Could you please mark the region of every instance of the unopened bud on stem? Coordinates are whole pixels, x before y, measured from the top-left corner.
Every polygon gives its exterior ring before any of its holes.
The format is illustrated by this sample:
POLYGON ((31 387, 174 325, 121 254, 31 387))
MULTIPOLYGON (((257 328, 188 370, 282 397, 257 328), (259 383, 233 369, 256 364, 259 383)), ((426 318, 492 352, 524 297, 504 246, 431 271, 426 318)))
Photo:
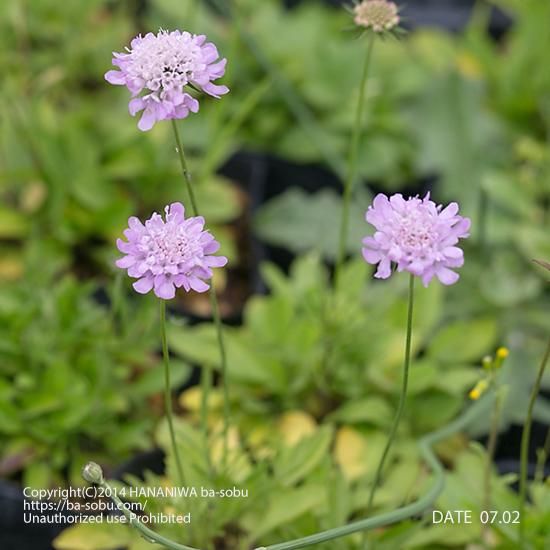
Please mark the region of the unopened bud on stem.
POLYGON ((82 472, 82 476, 86 481, 90 483, 101 484, 103 481, 103 472, 101 467, 97 463, 93 462, 89 462, 83 467, 82 472))

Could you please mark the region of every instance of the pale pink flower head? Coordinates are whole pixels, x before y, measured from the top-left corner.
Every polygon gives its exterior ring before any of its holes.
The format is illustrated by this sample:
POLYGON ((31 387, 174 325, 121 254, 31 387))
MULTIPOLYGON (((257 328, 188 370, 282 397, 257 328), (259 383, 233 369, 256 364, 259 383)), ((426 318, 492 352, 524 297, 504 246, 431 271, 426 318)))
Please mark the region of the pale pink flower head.
POLYGON ((129 227, 124 231, 127 241, 117 239, 117 248, 126 255, 116 262, 117 267, 127 270, 129 276, 139 280, 132 285, 138 293, 144 294, 152 290, 158 297, 166 300, 174 298, 176 288, 182 287, 187 291, 204 292, 210 288, 206 281, 213 276, 212 268, 225 266, 228 258, 212 255, 219 250, 220 245, 209 232, 204 231, 204 219, 200 217, 185 218, 183 204, 175 202, 165 208, 165 220, 156 212, 143 225, 137 217, 128 218, 129 227))
POLYGON ((168 119, 182 119, 187 117, 190 112, 196 113, 199 109, 199 103, 189 92, 190 86, 218 99, 230 90, 225 86, 213 83, 225 74, 226 59, 219 59, 218 50, 214 44, 206 42, 206 36, 192 34, 188 32, 160 30, 157 34, 149 33, 143 37, 139 35, 131 41, 131 47, 124 53, 113 52, 113 64, 121 70, 109 70, 104 77, 110 83, 116 85, 125 85, 133 95, 129 105, 130 115, 135 116, 138 112, 143 111, 138 127, 143 131, 150 130, 157 121, 168 119))
POLYGON ((385 0, 363 0, 354 6, 353 10, 354 18, 356 25, 369 29, 377 33, 381 33, 393 30, 399 24, 400 20, 397 7, 395 3, 385 0))
POLYGON ((460 276, 452 269, 463 266, 464 260, 463 252, 457 245, 459 240, 469 237, 470 220, 458 215, 459 207, 457 203, 451 203, 445 208, 431 201, 428 193, 424 199, 416 197, 405 200, 401 194, 395 194, 389 198, 383 194, 378 194, 366 214, 366 221, 376 228, 375 234, 364 239, 363 257, 369 264, 379 264, 375 277, 385 279, 391 275, 391 262, 396 263, 398 271, 407 271, 421 278, 425 287, 435 275, 445 286, 456 283, 460 276))

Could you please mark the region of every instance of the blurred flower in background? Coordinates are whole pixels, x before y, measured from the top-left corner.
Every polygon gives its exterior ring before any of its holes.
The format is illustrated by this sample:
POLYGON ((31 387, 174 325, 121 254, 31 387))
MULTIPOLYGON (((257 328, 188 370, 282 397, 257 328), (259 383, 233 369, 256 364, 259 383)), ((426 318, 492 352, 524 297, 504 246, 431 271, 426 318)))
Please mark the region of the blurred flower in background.
POLYGON ((365 0, 355 5, 353 10, 355 23, 359 26, 372 29, 375 32, 379 33, 392 30, 399 24, 400 20, 397 6, 393 2, 389 2, 385 0, 365 0))

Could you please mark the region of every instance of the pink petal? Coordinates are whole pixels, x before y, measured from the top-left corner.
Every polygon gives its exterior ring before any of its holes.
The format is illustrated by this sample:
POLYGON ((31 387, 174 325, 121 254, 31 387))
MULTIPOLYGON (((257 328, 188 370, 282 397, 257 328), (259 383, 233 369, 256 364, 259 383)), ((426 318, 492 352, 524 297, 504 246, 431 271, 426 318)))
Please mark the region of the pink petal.
POLYGON ((140 294, 145 294, 150 291, 153 287, 154 282, 152 276, 148 276, 141 279, 133 284, 133 288, 140 294))
POLYGON ((221 267, 225 266, 228 262, 228 258, 221 256, 208 256, 204 259, 205 265, 206 265, 210 267, 221 267))
POLYGON ((197 292, 201 293, 206 291, 210 288, 208 284, 196 277, 189 277, 189 284, 191 288, 197 292))
POLYGON ((175 287, 172 279, 164 275, 160 275, 155 278, 154 285, 154 291, 156 295, 160 298, 167 300, 171 299, 175 297, 175 287))
POLYGON ((133 98, 129 103, 129 112, 131 116, 135 116, 137 113, 145 108, 145 103, 143 99, 141 98, 133 98))
POLYGON ((109 70, 104 76, 105 80, 110 83, 114 85, 126 85, 126 78, 125 74, 121 71, 113 70, 109 70))
POLYGON ((119 238, 116 242, 116 245, 119 251, 122 252, 126 254, 131 252, 132 248, 131 244, 126 242, 119 238))
POLYGON ((205 93, 206 93, 214 97, 219 99, 223 95, 229 93, 229 88, 224 85, 216 85, 210 82, 207 84, 202 86, 205 93))
POLYGON ((453 202, 448 205, 445 209, 441 211, 439 215, 441 219, 448 219, 453 218, 457 214, 459 210, 459 205, 455 202, 453 202))
POLYGON ((126 269, 132 266, 136 263, 137 260, 136 260, 135 256, 128 255, 120 259, 119 259, 115 262, 116 266, 122 269, 126 269))
POLYGON ((377 278, 386 279, 390 277, 391 273, 391 263, 389 259, 387 258, 383 258, 380 262, 378 266, 377 272, 375 273, 375 277, 377 278))
POLYGON ((184 215, 185 211, 184 207, 181 203, 177 202, 173 203, 167 207, 168 214, 167 215, 167 219, 176 223, 182 223, 185 219, 184 215))
POLYGON ((441 267, 436 268, 436 275, 442 284, 447 285, 451 285, 457 282, 459 278, 459 275, 451 270, 443 266, 439 266, 441 267))
POLYGON ((362 252, 363 257, 367 263, 374 265, 378 263, 382 258, 380 252, 376 250, 372 250, 368 248, 364 248, 363 247, 362 252))
POLYGON ((154 125, 156 121, 156 114, 152 109, 148 107, 145 110, 138 124, 138 128, 142 131, 147 131, 151 129, 154 125))

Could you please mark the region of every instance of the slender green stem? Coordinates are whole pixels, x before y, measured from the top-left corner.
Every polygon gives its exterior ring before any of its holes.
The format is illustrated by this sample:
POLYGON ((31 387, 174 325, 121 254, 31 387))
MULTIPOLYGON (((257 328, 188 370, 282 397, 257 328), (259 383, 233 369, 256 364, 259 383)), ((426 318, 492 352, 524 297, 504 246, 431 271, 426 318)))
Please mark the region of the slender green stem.
POLYGON ((478 240, 480 248, 484 251, 486 249, 487 237, 487 224, 489 205, 489 198, 486 191, 482 187, 479 191, 478 216, 478 221, 479 231, 478 240))
MULTIPOLYGON (((492 411, 491 424, 487 445, 487 452, 485 460, 484 479, 484 503, 483 510, 491 510, 492 486, 491 480, 492 468, 498 440, 498 435, 499 431, 503 397, 501 391, 502 388, 497 388, 494 406, 492 411)), ((494 373, 492 373, 493 379, 494 377, 494 373)))
POLYGON ((211 390, 213 384, 212 377, 212 368, 208 365, 203 365, 203 369, 201 373, 201 398, 200 421, 201 429, 203 437, 205 460, 211 474, 212 472, 212 462, 209 448, 208 427, 208 403, 211 390))
POLYGON ((537 462, 535 478, 536 481, 541 482, 543 481, 544 477, 545 468, 548 457, 550 453, 550 428, 549 428, 546 435, 544 445, 539 451, 537 458, 537 462))
POLYGON ((175 550, 198 550, 195 548, 180 544, 166 538, 150 529, 142 523, 134 512, 128 509, 124 502, 118 497, 116 491, 111 487, 107 481, 103 480, 100 484, 102 488, 104 488, 106 493, 117 506, 127 519, 130 525, 135 529, 149 542, 153 544, 159 544, 167 548, 175 550))
POLYGON ((527 414, 523 430, 521 442, 520 471, 520 503, 519 507, 520 517, 520 543, 523 548, 525 542, 525 506, 527 491, 527 479, 528 457, 533 411, 536 400, 539 393, 542 379, 544 373, 550 356, 550 338, 548 344, 539 368, 536 380, 531 393, 527 414))
POLYGON ((335 281, 337 280, 345 258, 347 241, 349 230, 349 218, 352 193, 356 177, 359 148, 362 135, 365 103, 366 92, 370 65, 375 38, 375 33, 372 33, 367 43, 367 50, 365 56, 360 84, 359 95, 350 145, 346 178, 344 184, 344 189, 340 227, 339 244, 335 274, 335 281))
POLYGON ((191 175, 189 171, 184 151, 178 129, 176 121, 172 118, 172 126, 176 143, 176 150, 178 154, 183 177, 186 185, 186 189, 190 199, 193 217, 199 215, 197 204, 191 179, 191 175))
POLYGON ((405 405, 408 383, 411 354, 412 333, 414 298, 414 285, 415 277, 411 274, 409 278, 409 293, 406 340, 405 347, 405 355, 403 369, 402 387, 398 407, 383 454, 378 465, 370 493, 365 514, 369 514, 372 506, 376 490, 380 482, 387 457, 395 437, 405 405))
POLYGON ((170 375, 170 366, 169 355, 166 332, 166 302, 159 298, 160 314, 160 325, 164 367, 165 387, 165 409, 169 430, 172 448, 178 473, 180 486, 185 485, 185 479, 175 436, 172 414, 172 399, 170 375))
POLYGON ((344 526, 328 530, 298 539, 255 549, 257 550, 294 550, 310 546, 349 535, 361 531, 370 530, 392 524, 421 514, 433 504, 444 488, 444 471, 442 466, 432 449, 433 445, 448 438, 461 431, 487 413, 488 393, 473 405, 468 408, 459 418, 442 428, 423 437, 419 443, 421 455, 432 471, 435 479, 429 490, 416 502, 389 512, 354 522, 344 526))
MULTIPOLYGON (((229 427, 230 411, 229 389, 227 371, 227 358, 223 330, 223 326, 219 310, 219 306, 213 280, 210 289, 210 298, 220 354, 220 359, 224 399, 223 454, 223 464, 225 468, 227 460, 228 431, 229 427)), ((172 119, 172 125, 181 167, 186 188, 189 195, 194 216, 198 216, 199 212, 195 197, 191 178, 178 129, 176 122, 172 119)), ((202 406, 201 417, 205 418, 207 413, 204 409, 207 404, 207 396, 202 401, 202 406)), ((208 446, 208 431, 207 426, 203 425, 205 442, 208 446)), ((211 384, 204 381, 203 387, 209 392, 211 384)), ((207 376, 210 381, 210 376, 204 368, 202 377, 207 376)))
POLYGON ((223 467, 225 471, 227 465, 228 445, 228 435, 230 412, 230 401, 227 368, 227 362, 226 351, 223 338, 222 324, 219 309, 218 301, 212 287, 210 294, 211 304, 214 321, 217 329, 217 336, 218 346, 220 351, 221 369, 223 393, 224 416, 223 435, 223 467))

